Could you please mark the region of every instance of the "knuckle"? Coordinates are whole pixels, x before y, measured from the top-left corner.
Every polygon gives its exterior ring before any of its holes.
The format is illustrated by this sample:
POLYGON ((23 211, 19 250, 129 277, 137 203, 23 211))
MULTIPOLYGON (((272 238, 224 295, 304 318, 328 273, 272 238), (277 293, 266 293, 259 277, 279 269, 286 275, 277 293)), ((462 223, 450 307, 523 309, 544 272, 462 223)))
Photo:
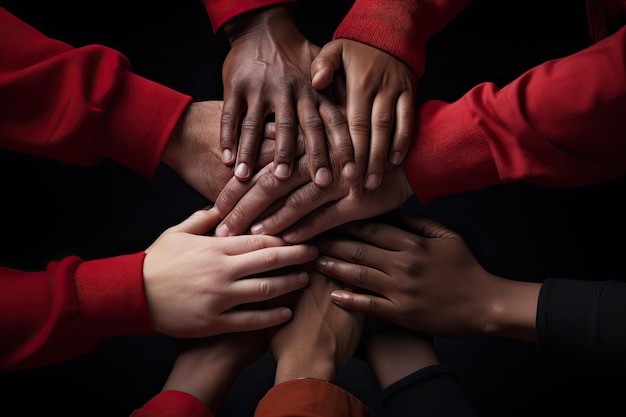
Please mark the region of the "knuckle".
POLYGON ((255 117, 247 117, 242 123, 242 130, 246 132, 254 132, 259 130, 262 125, 262 124, 261 120, 255 117))
POLYGON ((278 157, 283 158, 288 158, 292 157, 293 153, 293 147, 282 145, 284 146, 280 146, 277 150, 277 153, 278 157))
POLYGON ((370 122, 369 118, 362 115, 356 115, 350 119, 349 124, 351 130, 357 133, 368 133, 370 128, 370 122))
POLYGON ((356 284, 361 287, 365 286, 368 282, 369 280, 369 276, 368 272, 366 268, 362 266, 358 266, 354 271, 355 281, 356 284))
POLYGON ((351 258, 353 261, 360 262, 367 258, 368 252, 368 251, 364 245, 358 244, 353 248, 351 255, 351 258))
POLYGON ((264 252, 264 259, 263 261, 266 268, 271 269, 277 265, 279 261, 279 257, 277 252, 273 249, 270 249, 264 252))
POLYGON ((268 279, 264 279, 259 282, 259 292, 261 296, 265 299, 268 299, 272 297, 274 293, 274 286, 272 282, 268 279))
POLYGON ((282 116, 275 122, 276 130, 279 131, 294 131, 296 127, 296 123, 294 119, 290 117, 282 116))
POLYGON ((307 115, 303 121, 303 126, 308 130, 322 131, 324 127, 322 120, 319 116, 315 115, 307 115))
POLYGON ((387 130, 392 128, 393 122, 393 118, 390 114, 386 113, 379 113, 375 115, 373 122, 374 127, 387 130))

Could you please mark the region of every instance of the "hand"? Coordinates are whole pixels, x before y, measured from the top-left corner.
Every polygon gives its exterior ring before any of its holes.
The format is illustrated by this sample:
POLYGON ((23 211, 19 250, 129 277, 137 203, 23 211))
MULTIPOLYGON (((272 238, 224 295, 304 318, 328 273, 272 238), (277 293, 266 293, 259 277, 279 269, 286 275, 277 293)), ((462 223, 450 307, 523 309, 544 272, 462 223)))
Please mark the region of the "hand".
POLYGON ((334 381, 337 371, 343 367, 352 356, 358 345, 362 330, 363 318, 361 314, 350 312, 333 304, 329 296, 331 292, 344 286, 312 270, 309 286, 303 290, 296 303, 292 320, 285 325, 268 330, 269 338, 269 348, 277 363, 277 367, 275 384, 306 377, 321 379, 330 382, 334 381))
POLYGON ((370 327, 366 348, 368 364, 376 376, 383 390, 405 377, 423 368, 440 363, 433 346, 430 338, 386 322, 379 322, 375 318, 376 324, 370 327))
POLYGON ((299 158, 295 173, 288 180, 278 181, 272 174, 273 164, 269 164, 247 183, 231 180, 217 198, 214 207, 224 218, 216 230, 216 236, 236 235, 249 230, 254 234, 263 234, 276 235, 280 233, 286 242, 297 243, 305 241, 327 230, 350 221, 374 217, 401 206, 413 193, 409 183, 402 168, 388 165, 381 185, 377 190, 369 191, 340 176, 329 187, 321 188, 312 183, 307 174, 307 158, 299 158))
POLYGON ((205 235, 219 222, 219 216, 211 210, 199 210, 181 223, 167 230, 147 249, 143 267, 145 291, 153 324, 156 331, 175 337, 186 338, 206 337, 226 332, 257 330, 281 324, 291 318, 291 310, 285 307, 263 308, 253 308, 247 304, 266 301, 306 286, 308 279, 305 272, 279 272, 280 269, 309 262, 317 256, 317 249, 309 245, 287 245, 280 237, 246 235, 222 238, 205 235))
POLYGON ((374 190, 380 186, 386 163, 399 167, 407 153, 413 137, 413 130, 417 74, 407 65, 393 56, 381 50, 363 43, 347 39, 336 39, 325 45, 312 63, 312 86, 319 90, 327 89, 335 79, 335 71, 342 69, 345 82, 345 100, 345 110, 350 133, 352 139, 359 178, 364 178, 365 189, 374 190))
POLYGON ((338 239, 321 241, 319 245, 321 256, 315 261, 315 267, 322 273, 369 292, 368 294, 339 290, 332 293, 333 301, 344 308, 388 320, 400 326, 439 336, 454 337, 489 335, 534 341, 536 311, 540 284, 507 280, 487 272, 478 262, 460 236, 432 219, 418 218, 405 214, 403 219, 413 232, 383 224, 365 223, 345 225, 342 230, 353 235, 355 240, 338 239))
POLYGON ((326 143, 326 130, 335 162, 341 167, 353 160, 352 148, 345 118, 340 109, 331 102, 327 96, 313 89, 311 84, 310 65, 320 48, 306 40, 296 27, 289 5, 279 5, 262 9, 234 19, 224 27, 231 43, 231 49, 223 64, 224 106, 221 121, 221 143, 223 150, 223 162, 227 164, 235 163, 235 177, 246 182, 253 174, 250 167, 254 166, 265 122, 273 114, 276 125, 275 174, 279 179, 285 179, 292 173, 295 156, 295 145, 298 123, 302 129, 306 142, 307 153, 311 159, 310 176, 319 186, 327 186, 332 179, 326 143))
MULTIPOLYGON (((219 101, 206 101, 202 102, 192 102, 180 120, 169 141, 162 155, 162 161, 171 168, 184 180, 197 191, 210 201, 215 201, 218 194, 225 185, 233 176, 232 168, 224 165, 221 161, 219 123, 223 103, 219 101)), ((264 129, 265 137, 255 169, 261 168, 273 160, 274 146, 274 124, 267 124, 264 129)), ((298 154, 302 154, 304 150, 301 144, 297 149, 298 154)))
POLYGON ((229 333, 203 339, 182 339, 178 341, 179 352, 173 367, 161 391, 172 390, 185 392, 194 396, 204 403, 209 409, 215 412, 219 409, 221 402, 236 379, 245 367, 259 359, 266 350, 265 336, 262 331, 229 333))

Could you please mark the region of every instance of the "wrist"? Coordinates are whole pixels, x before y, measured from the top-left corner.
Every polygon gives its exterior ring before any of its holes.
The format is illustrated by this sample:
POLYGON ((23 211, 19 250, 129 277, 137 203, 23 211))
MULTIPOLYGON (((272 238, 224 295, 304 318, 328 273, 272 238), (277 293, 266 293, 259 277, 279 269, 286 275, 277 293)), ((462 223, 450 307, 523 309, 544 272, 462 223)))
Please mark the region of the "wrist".
POLYGON ((291 23, 295 26, 290 2, 269 6, 251 11, 240 15, 227 22, 224 26, 224 30, 231 44, 242 37, 255 36, 266 33, 277 25, 282 25, 286 22, 291 23))
POLYGON ((536 342, 536 314, 541 283, 516 281, 498 278, 500 282, 498 295, 491 304, 486 315, 483 335, 517 340, 532 343, 536 342))
POLYGON ((333 360, 313 357, 306 355, 298 354, 291 357, 280 358, 277 362, 275 380, 275 385, 285 382, 294 380, 310 378, 322 380, 328 382, 334 382, 337 370, 333 360))

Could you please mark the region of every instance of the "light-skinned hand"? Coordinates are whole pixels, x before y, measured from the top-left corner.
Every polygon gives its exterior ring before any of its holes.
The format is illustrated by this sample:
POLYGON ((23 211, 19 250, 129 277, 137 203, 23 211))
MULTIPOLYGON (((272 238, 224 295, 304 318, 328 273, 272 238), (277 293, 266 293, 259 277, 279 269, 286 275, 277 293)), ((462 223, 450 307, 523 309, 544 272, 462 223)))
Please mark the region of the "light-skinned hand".
POLYGON ((244 235, 224 238, 205 235, 219 222, 219 216, 212 210, 199 210, 181 223, 170 228, 160 235, 146 251, 143 269, 145 291, 154 328, 158 332, 180 338, 192 338, 205 337, 227 332, 258 330, 284 323, 291 318, 291 310, 286 307, 275 306, 271 308, 253 307, 246 304, 263 302, 305 287, 309 276, 299 268, 293 272, 287 272, 282 269, 312 261, 318 254, 317 248, 311 245, 288 245, 280 237, 244 235))

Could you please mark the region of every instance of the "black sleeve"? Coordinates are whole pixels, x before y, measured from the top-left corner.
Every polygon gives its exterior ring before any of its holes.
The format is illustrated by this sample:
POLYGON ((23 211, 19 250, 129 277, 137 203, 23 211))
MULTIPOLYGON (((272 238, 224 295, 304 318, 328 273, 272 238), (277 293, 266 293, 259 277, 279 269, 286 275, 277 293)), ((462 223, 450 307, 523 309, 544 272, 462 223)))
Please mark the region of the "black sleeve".
POLYGON ((465 398, 455 374, 443 365, 434 365, 419 370, 398 381, 386 388, 383 392, 383 402, 385 410, 385 417, 435 417, 439 416, 472 417, 477 416, 465 398))
POLYGON ((537 345, 540 352, 547 357, 563 361, 574 361, 578 366, 583 365, 591 369, 623 372, 626 368, 626 283, 614 280, 596 282, 549 278, 544 281, 540 292, 537 313, 537 345))

